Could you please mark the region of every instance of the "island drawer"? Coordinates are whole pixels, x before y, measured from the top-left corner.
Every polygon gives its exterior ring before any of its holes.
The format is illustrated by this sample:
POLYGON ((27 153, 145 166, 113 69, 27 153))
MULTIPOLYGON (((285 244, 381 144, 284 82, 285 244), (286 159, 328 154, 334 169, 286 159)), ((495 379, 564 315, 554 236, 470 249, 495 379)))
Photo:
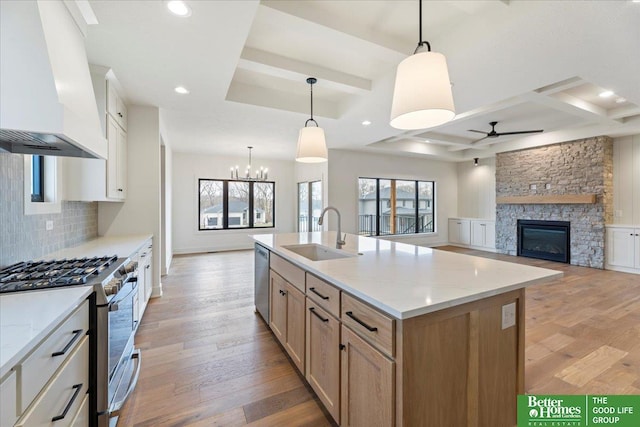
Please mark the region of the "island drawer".
POLYGON ((270 268, 276 272, 287 281, 304 293, 305 291, 305 272, 301 269, 277 255, 271 252, 270 259, 270 268))
POLYGON ((395 357, 395 324, 394 319, 390 318, 362 302, 345 293, 342 293, 341 318, 342 322, 368 341, 377 348, 391 357, 395 357))
POLYGON ((340 314, 340 291, 336 288, 328 283, 308 273, 306 276, 307 296, 334 316, 339 318, 340 314))
POLYGON ((16 395, 17 388, 16 375, 15 371, 11 371, 9 375, 0 385, 0 426, 13 426, 18 417, 17 416, 17 404, 16 395))
POLYGON ((89 313, 88 301, 85 301, 74 313, 55 330, 51 334, 44 342, 37 347, 34 351, 19 367, 21 378, 21 388, 20 411, 24 411, 42 389, 46 382, 62 364, 78 345, 88 331, 89 313))

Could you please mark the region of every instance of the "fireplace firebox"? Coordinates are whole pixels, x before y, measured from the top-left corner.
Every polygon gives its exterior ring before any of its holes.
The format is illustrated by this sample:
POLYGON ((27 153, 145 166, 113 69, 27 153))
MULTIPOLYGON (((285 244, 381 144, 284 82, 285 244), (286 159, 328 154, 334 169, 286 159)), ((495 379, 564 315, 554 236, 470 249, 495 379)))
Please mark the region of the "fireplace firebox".
POLYGON ((561 221, 519 220, 517 222, 517 234, 518 238, 517 255, 521 256, 568 263, 570 262, 570 222, 561 221))

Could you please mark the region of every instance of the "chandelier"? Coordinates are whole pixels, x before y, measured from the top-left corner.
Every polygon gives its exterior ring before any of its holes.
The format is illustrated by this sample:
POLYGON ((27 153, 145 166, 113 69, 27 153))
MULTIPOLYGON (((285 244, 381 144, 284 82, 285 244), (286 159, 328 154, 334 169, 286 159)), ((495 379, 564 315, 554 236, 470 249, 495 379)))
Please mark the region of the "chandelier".
POLYGON ((251 152, 253 148, 252 146, 248 146, 249 152, 249 162, 247 166, 243 175, 239 175, 239 166, 231 167, 231 180, 257 181, 266 181, 268 178, 268 168, 261 167, 254 172, 252 172, 252 159, 251 152))

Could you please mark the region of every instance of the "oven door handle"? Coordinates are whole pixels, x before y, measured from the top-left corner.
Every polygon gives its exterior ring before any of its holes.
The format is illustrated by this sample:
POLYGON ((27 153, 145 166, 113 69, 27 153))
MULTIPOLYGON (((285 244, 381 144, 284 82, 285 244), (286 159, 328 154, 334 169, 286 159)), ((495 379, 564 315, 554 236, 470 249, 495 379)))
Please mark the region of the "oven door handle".
MULTIPOLYGON (((137 359, 137 365, 135 370, 132 374, 126 393, 120 400, 112 404, 109 410, 109 417, 119 416, 122 408, 132 392, 135 388, 137 384, 140 372, 141 364, 141 352, 138 348, 131 354, 131 359, 137 359)), ((116 395, 118 394, 116 390, 116 395)))

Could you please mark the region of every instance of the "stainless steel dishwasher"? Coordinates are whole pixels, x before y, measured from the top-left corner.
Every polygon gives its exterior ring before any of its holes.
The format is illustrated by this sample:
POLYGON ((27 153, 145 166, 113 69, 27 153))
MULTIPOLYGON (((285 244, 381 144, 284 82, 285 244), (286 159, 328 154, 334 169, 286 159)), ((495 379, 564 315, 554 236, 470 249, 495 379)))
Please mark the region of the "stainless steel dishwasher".
POLYGON ((269 261, 270 251, 256 243, 255 246, 255 272, 254 281, 255 293, 254 293, 256 312, 260 313, 260 314, 267 324, 269 323, 269 261))

